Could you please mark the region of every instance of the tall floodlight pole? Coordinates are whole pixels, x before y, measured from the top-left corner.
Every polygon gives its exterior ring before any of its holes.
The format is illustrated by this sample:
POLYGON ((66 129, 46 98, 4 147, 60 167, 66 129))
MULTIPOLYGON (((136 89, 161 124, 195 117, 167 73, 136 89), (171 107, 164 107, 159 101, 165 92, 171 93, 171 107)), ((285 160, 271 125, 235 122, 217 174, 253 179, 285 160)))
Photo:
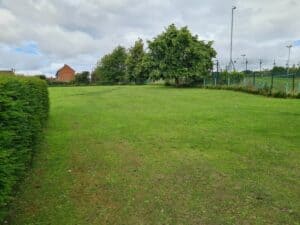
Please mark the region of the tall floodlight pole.
POLYGON ((230 70, 235 70, 235 68, 234 63, 232 58, 233 52, 233 34, 234 18, 234 10, 236 10, 236 6, 234 6, 232 7, 231 22, 231 31, 230 46, 230 60, 228 68, 230 70))
POLYGON ((244 57, 243 58, 243 64, 245 64, 245 60, 246 54, 244 54, 240 56, 244 57))
POLYGON ((216 60, 216 67, 217 71, 215 72, 219 73, 219 60, 216 60))
POLYGON ((259 60, 260 74, 262 70, 262 62, 263 64, 262 59, 259 60))
POLYGON ((286 46, 288 49, 288 54, 287 67, 287 76, 289 73, 289 68, 290 60, 291 48, 294 46, 291 45, 286 46))

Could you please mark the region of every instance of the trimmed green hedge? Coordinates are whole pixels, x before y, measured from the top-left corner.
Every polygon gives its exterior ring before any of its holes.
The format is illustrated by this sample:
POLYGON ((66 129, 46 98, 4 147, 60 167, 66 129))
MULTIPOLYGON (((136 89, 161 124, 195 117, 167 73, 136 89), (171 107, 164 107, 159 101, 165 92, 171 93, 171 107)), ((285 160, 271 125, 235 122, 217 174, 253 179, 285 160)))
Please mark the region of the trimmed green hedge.
POLYGON ((13 190, 16 186, 17 183, 24 174, 27 168, 30 164, 33 156, 35 147, 42 134, 42 130, 47 120, 49 107, 48 91, 46 82, 38 78, 30 77, 24 77, 9 75, 1 75, 0 78, 0 223, 4 216, 4 210, 12 195, 13 190))

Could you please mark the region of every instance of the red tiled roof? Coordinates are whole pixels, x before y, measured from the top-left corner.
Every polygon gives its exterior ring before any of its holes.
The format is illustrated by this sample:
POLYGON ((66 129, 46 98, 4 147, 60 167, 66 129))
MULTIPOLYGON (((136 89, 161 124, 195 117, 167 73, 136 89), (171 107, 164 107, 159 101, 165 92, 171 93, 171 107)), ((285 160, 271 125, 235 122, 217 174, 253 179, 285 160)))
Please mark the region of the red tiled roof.
POLYGON ((66 64, 58 70, 57 73, 63 69, 66 68, 70 69, 74 72, 76 71, 68 65, 66 64))

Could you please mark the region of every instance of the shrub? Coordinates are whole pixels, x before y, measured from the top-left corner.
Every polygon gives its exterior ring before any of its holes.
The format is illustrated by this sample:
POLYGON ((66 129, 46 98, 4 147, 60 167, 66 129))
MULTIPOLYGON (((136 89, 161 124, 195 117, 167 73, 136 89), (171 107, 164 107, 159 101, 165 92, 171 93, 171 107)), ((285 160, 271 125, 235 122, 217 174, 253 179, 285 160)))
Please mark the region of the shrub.
POLYGON ((42 133, 42 129, 46 122, 48 115, 49 103, 47 85, 45 81, 35 77, 27 78, 29 77, 11 76, 1 75, 0 78, 0 222, 4 216, 4 207, 9 201, 12 195, 13 190, 16 186, 17 183, 23 175, 31 161, 35 147, 42 133))
POLYGON ((76 74, 75 77, 75 79, 73 83, 75 83, 77 85, 82 85, 86 84, 85 85, 90 83, 90 78, 89 80, 90 74, 88 71, 84 71, 84 72, 76 74))
POLYGON ((286 98, 287 97, 286 93, 285 93, 281 91, 274 91, 276 92, 272 92, 272 97, 279 98, 286 98))
POLYGON ((35 75, 35 77, 37 77, 43 80, 46 80, 47 79, 46 75, 35 75))
POLYGON ((48 86, 74 86, 73 82, 68 82, 60 81, 53 79, 50 78, 46 79, 48 86))
POLYGON ((239 83, 244 79, 245 75, 244 73, 240 72, 232 72, 224 71, 222 72, 218 72, 220 73, 215 72, 213 73, 213 77, 216 77, 217 79, 218 84, 224 84, 224 85, 228 83, 228 79, 229 79, 231 83, 239 83))

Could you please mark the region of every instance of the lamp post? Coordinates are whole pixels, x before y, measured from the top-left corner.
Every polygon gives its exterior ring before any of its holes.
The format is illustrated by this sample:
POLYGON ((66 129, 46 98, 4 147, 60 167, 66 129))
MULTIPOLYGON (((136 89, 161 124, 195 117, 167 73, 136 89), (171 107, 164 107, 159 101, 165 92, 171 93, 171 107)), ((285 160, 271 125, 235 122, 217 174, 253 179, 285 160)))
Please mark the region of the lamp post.
POLYGON ((231 31, 230 46, 230 60, 228 68, 229 70, 233 70, 231 69, 235 70, 235 68, 234 63, 232 58, 233 48, 233 34, 234 18, 234 10, 236 10, 236 6, 232 6, 231 22, 231 31))

